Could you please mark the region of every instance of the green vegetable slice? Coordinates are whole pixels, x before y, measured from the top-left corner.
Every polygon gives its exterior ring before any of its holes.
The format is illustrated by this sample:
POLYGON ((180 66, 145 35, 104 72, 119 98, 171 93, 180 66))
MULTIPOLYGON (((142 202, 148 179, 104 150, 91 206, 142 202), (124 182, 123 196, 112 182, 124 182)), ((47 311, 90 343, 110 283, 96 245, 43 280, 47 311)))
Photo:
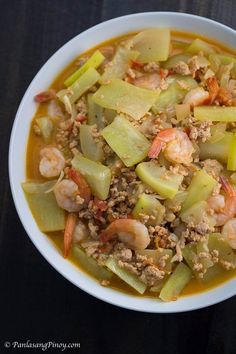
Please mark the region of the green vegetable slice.
POLYGON ((171 77, 169 85, 167 89, 161 92, 155 103, 152 108, 155 114, 156 113, 157 113, 164 110, 170 106, 174 106, 182 101, 189 90, 198 87, 197 83, 193 78, 189 76, 173 75, 171 77))
POLYGON ((88 60, 77 70, 70 76, 64 81, 65 86, 69 87, 90 68, 94 68, 95 69, 99 67, 101 65, 105 58, 99 50, 96 50, 88 60))
POLYGON ((236 120, 236 107, 232 107, 214 106, 197 106, 199 107, 194 107, 194 117, 199 120, 201 121, 205 121, 210 120, 208 121, 231 122, 235 122, 236 120))
POLYGON ((163 65, 164 68, 167 69, 173 68, 174 65, 181 61, 187 63, 190 58, 191 58, 191 54, 183 53, 175 55, 174 55, 168 58, 168 59, 163 65))
POLYGON ((236 170, 236 136, 235 133, 229 147, 229 151, 227 165, 227 170, 234 171, 236 170))
POLYGON ((215 53, 215 51, 213 47, 206 42, 202 40, 197 38, 198 39, 193 40, 193 42, 187 47, 185 51, 192 54, 198 54, 199 52, 203 52, 204 54, 209 55, 215 53))
POLYGON ((73 255, 75 260, 78 261, 79 266, 83 267, 87 272, 96 278, 100 280, 101 280, 105 279, 110 280, 113 274, 108 270, 104 267, 100 266, 96 261, 96 260, 91 257, 90 257, 78 246, 74 245, 72 249, 73 255))
POLYGON ((151 195, 150 195, 143 193, 138 199, 132 212, 132 216, 136 219, 144 220, 143 219, 143 215, 145 215, 149 216, 149 218, 146 225, 150 225, 154 226, 159 225, 163 220, 165 212, 165 207, 160 203, 158 199, 151 195))
POLYGON ((173 252, 171 249, 167 249, 159 248, 155 250, 151 249, 148 249, 136 251, 136 254, 140 254, 141 255, 146 256, 151 259, 152 259, 153 263, 158 266, 158 268, 163 270, 164 271, 169 274, 171 272, 173 264, 171 261, 171 260, 173 256, 173 252), (168 257, 165 262, 165 266, 163 268, 162 263, 162 258, 167 256, 169 256, 168 257))
POLYGON ((93 98, 93 94, 89 94, 87 95, 88 113, 88 124, 91 125, 96 125, 98 129, 103 129, 105 125, 104 122, 103 117, 104 111, 103 107, 100 106, 94 102, 93 98))
POLYGON ((73 167, 82 173, 85 177, 89 185, 94 196, 98 197, 99 199, 104 200, 108 197, 111 180, 111 172, 109 168, 101 164, 88 159, 79 154, 73 158, 72 163, 73 167))
POLYGON ((121 116, 117 116, 112 123, 102 130, 102 135, 113 151, 117 154, 127 167, 132 166, 144 159, 147 155, 150 147, 150 143, 142 133, 136 128, 125 118, 121 116))
POLYGON ((53 132, 53 124, 51 119, 47 117, 39 117, 41 118, 37 118, 36 121, 40 129, 40 131, 45 142, 48 143, 49 143, 53 132))
POLYGON ((163 61, 167 60, 169 54, 170 44, 170 30, 166 28, 155 28, 151 29, 148 29, 141 32, 136 35, 133 39, 133 49, 138 51, 140 54, 138 57, 138 61, 145 63, 155 61, 163 61))
POLYGON ((80 131, 79 135, 80 139, 81 149, 85 157, 89 159, 94 161, 101 162, 104 160, 104 155, 102 147, 94 140, 93 135, 93 127, 92 127, 88 125, 81 125, 80 127, 80 131))
POLYGON ((182 211, 184 211, 189 208, 194 204, 200 201, 205 200, 210 196, 213 190, 216 186, 218 182, 205 171, 204 170, 200 170, 196 172, 196 173, 192 179, 192 180, 187 190, 188 193, 182 207, 182 211))
POLYGON ((234 135, 232 132, 225 132, 224 137, 216 142, 212 143, 208 141, 203 143, 199 141, 200 154, 200 158, 201 160, 208 159, 215 159, 223 163, 227 163, 231 143, 233 139, 234 135))
POLYGON ((99 74, 94 68, 90 67, 87 71, 78 78, 72 85, 67 88, 69 89, 64 89, 60 91, 57 94, 57 96, 65 105, 66 99, 69 100, 70 104, 72 104, 76 101, 88 90, 99 80, 100 76, 99 74))
POLYGON ((128 114, 135 119, 138 119, 144 116, 150 109, 157 99, 160 91, 158 90, 149 90, 137 87, 133 85, 119 79, 115 79, 110 83, 106 85, 102 85, 96 92, 93 96, 93 100, 98 104, 103 107, 113 109, 119 112, 127 113, 128 114))
POLYGON ((136 275, 132 274, 126 270, 118 266, 118 265, 117 261, 113 258, 108 258, 108 260, 106 262, 106 266, 115 274, 130 286, 135 289, 135 290, 141 294, 143 294, 145 291, 147 287, 147 285, 142 282, 136 275))
POLYGON ((130 65, 131 60, 135 60, 138 56, 139 52, 128 49, 124 47, 118 47, 114 56, 114 57, 107 67, 106 67, 104 72, 102 76, 101 75, 100 83, 103 84, 109 83, 110 81, 119 78, 117 79, 122 79, 128 69, 130 65))
POLYGON ((178 265, 163 287, 160 293, 159 297, 164 301, 171 301, 176 300, 184 288, 190 281, 192 278, 192 273, 190 269, 183 263, 179 263, 178 265))
POLYGON ((46 183, 26 182, 22 183, 22 187, 24 191, 25 195, 31 211, 38 226, 41 232, 49 232, 63 230, 65 229, 65 214, 64 210, 59 207, 57 203, 53 192, 47 193, 57 181, 51 181, 46 183))
POLYGON ((148 185, 156 192, 160 195, 165 198, 173 198, 177 194, 180 184, 182 183, 183 177, 182 175, 175 174, 170 171, 166 171, 165 167, 161 167, 153 161, 143 162, 137 166, 135 171, 138 176, 144 183, 148 185))

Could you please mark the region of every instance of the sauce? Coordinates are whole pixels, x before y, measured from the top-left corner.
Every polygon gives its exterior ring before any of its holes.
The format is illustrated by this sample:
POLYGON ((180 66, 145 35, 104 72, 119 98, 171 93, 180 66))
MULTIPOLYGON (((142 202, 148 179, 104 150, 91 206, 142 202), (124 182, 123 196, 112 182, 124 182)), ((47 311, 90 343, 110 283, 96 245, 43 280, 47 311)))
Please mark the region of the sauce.
MULTIPOLYGON (((36 180, 45 181, 46 179, 41 176, 39 172, 39 163, 40 159, 39 152, 43 146, 45 146, 41 138, 34 133, 33 126, 35 123, 35 119, 47 115, 47 103, 39 105, 32 122, 28 140, 26 166, 26 175, 28 180, 36 180)), ((52 83, 51 88, 57 91, 61 90, 64 87, 63 83, 67 77, 71 75, 78 67, 78 58, 89 56, 96 49, 109 45, 117 46, 119 42, 130 37, 128 36, 124 36, 102 43, 96 47, 91 49, 75 59, 72 63, 61 72, 52 83)), ((204 285, 200 284, 196 279, 192 279, 190 283, 185 288, 181 295, 189 295, 198 293, 209 290, 236 276, 236 270, 224 271, 215 279, 204 285)), ((206 41, 217 48, 218 52, 222 52, 235 55, 235 51, 223 46, 216 42, 210 41, 202 36, 187 33, 177 32, 172 32, 172 40, 175 40, 185 42, 190 42, 197 37, 206 41)), ((114 275, 110 283, 112 288, 129 294, 135 296, 139 296, 136 291, 131 288, 125 283, 114 275)), ((63 232, 55 232, 51 233, 46 234, 61 254, 63 249, 63 232)), ((81 268, 75 258, 71 255, 69 259, 73 263, 86 273, 86 270, 81 268)), ((156 294, 150 291, 145 293, 145 296, 154 298, 156 294)))

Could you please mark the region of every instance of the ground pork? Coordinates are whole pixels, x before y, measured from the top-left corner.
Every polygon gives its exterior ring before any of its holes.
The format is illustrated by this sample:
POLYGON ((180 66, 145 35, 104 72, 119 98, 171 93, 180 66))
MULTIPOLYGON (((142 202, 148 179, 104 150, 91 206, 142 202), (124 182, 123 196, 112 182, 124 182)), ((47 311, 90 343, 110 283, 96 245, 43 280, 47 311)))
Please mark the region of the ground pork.
POLYGON ((156 62, 151 62, 149 63, 145 65, 144 64, 143 70, 146 72, 159 72, 159 70, 160 68, 158 63, 156 62))
POLYGON ((164 278, 165 274, 165 272, 161 270, 156 266, 152 265, 148 265, 150 266, 145 267, 141 274, 140 279, 149 286, 153 286, 156 282, 164 278))
POLYGON ((223 169, 223 166, 217 160, 213 159, 207 159, 203 161, 202 160, 201 164, 209 175, 211 175, 213 178, 218 179, 223 169))
POLYGON ((190 75, 190 71, 188 66, 189 65, 182 61, 177 62, 173 67, 173 69, 177 74, 184 75, 190 75))

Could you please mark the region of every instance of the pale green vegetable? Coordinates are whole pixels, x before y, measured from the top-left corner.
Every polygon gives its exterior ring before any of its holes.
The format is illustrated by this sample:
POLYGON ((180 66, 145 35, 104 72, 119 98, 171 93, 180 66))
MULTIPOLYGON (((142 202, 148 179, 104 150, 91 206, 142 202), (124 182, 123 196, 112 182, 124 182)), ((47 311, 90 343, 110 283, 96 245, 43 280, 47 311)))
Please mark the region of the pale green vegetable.
POLYGON ((165 208, 154 196, 143 193, 139 198, 136 203, 134 209, 132 210, 132 214, 133 218, 143 220, 143 215, 145 215, 149 216, 149 218, 147 222, 147 225, 153 225, 151 226, 159 225, 163 220, 165 212, 165 208))
POLYGON ((152 259, 153 264, 157 265, 159 269, 161 269, 167 273, 170 273, 172 269, 173 264, 171 261, 171 260, 173 256, 173 252, 171 249, 167 249, 159 248, 155 250, 152 249, 148 249, 136 251, 136 254, 142 255, 148 257, 146 258, 152 259), (163 257, 167 259, 165 261, 165 265, 163 268, 163 257))
POLYGON ((211 255, 207 252, 206 252, 209 256, 209 258, 204 258, 200 257, 201 253, 199 249, 199 253, 197 248, 198 247, 196 243, 189 243, 182 249, 182 253, 185 261, 186 261, 188 265, 191 269, 195 277, 202 283, 210 281, 215 273, 215 271, 213 263, 211 260, 211 255), (202 268, 201 268, 200 272, 196 271, 195 264, 202 264, 202 268))
POLYGON ((236 170, 236 135, 234 134, 233 138, 230 144, 228 157, 227 166, 227 170, 234 171, 236 170))
POLYGON ((181 61, 187 63, 190 58, 191 58, 191 54, 183 53, 175 55, 174 55, 168 58, 169 59, 165 62, 164 62, 163 66, 165 69, 169 69, 174 67, 174 65, 181 61))
POLYGON ((233 65, 231 71, 233 78, 236 79, 236 58, 232 56, 223 54, 213 54, 209 56, 209 59, 211 63, 212 69, 213 71, 217 72, 221 64, 226 65, 233 63, 233 65))
POLYGON ((228 243, 222 236, 220 233, 213 233, 209 235, 208 246, 210 251, 217 250, 219 253, 219 260, 228 262, 234 265, 235 265, 236 259, 235 255, 233 250, 228 243))
POLYGON ((117 115, 117 112, 116 111, 111 109, 105 108, 104 111, 104 116, 106 120, 106 121, 108 124, 112 123, 114 119, 117 115))
POLYGON ((220 140, 214 143, 211 143, 207 141, 203 143, 199 141, 200 154, 200 158, 201 160, 208 159, 215 159, 223 163, 227 163, 230 146, 234 136, 235 135, 231 132, 225 132, 224 137, 220 140))
POLYGON ((93 94, 89 94, 87 95, 88 113, 88 124, 91 125, 96 125, 98 129, 103 129, 105 125, 103 118, 104 112, 104 111, 103 107, 100 106, 94 102, 93 98, 93 94))
POLYGON ((95 102, 103 107, 113 109, 119 112, 127 113, 134 118, 138 119, 144 116, 150 109, 157 99, 160 91, 158 90, 151 90, 140 88, 119 79, 115 79, 110 83, 106 85, 102 85, 96 92, 93 96, 95 102))
POLYGON ((88 125, 81 125, 80 128, 80 133, 79 133, 81 148, 82 152, 86 158, 87 158, 94 161, 101 162, 104 160, 104 155, 102 147, 94 140, 93 135, 93 127, 88 125))
POLYGON ((41 117, 36 119, 37 125, 39 126, 40 130, 41 133, 43 138, 46 143, 50 142, 51 137, 53 132, 53 124, 51 119, 47 117, 41 117))
POLYGON ((65 229, 65 214, 64 210, 59 207, 57 203, 53 192, 47 193, 57 181, 51 181, 46 183, 26 182, 22 183, 22 187, 24 191, 25 195, 31 211, 37 224, 39 228, 42 232, 49 232, 63 230, 65 229))
POLYGON ((94 196, 98 197, 99 199, 104 200, 108 197, 111 180, 111 172, 108 167, 101 164, 88 159, 79 154, 73 158, 72 163, 73 167, 81 172, 85 177, 89 185, 94 196))
POLYGON ((172 77, 171 75, 170 83, 167 89, 161 92, 155 103, 152 108, 155 114, 161 111, 164 110, 170 106, 174 106, 182 101, 189 90, 198 87, 198 85, 196 81, 190 76, 173 75, 172 77), (183 86, 181 86, 181 83, 183 83, 183 86))
POLYGON ((107 279, 107 280, 111 279, 111 278, 113 274, 108 270, 104 267, 98 265, 97 261, 91 257, 90 257, 78 246, 74 245, 72 249, 73 255, 75 260, 78 261, 79 266, 80 266, 86 270, 89 274, 100 280, 107 279))
POLYGON ((197 38, 198 39, 193 40, 193 42, 186 48, 186 52, 193 54, 198 54, 199 52, 203 52, 204 54, 209 55, 215 53, 215 51, 213 47, 206 42, 202 40, 197 38))
POLYGON ((147 285, 142 282, 137 276, 118 266, 118 265, 117 261, 113 258, 108 258, 108 260, 106 262, 106 266, 115 274, 130 286, 135 289, 135 290, 141 294, 143 294, 145 291, 147 287, 147 285))
POLYGON ((118 79, 122 79, 129 67, 131 62, 131 60, 135 60, 138 56, 139 52, 128 49, 124 47, 118 47, 114 56, 111 62, 106 67, 100 79, 100 83, 103 84, 109 83, 112 80, 118 78, 118 79))
POLYGON ((227 127, 227 123, 215 123, 211 128, 211 136, 209 140, 207 140, 211 143, 215 143, 222 139, 225 135, 226 127, 227 127))
POLYGON ((206 273, 204 274, 203 278, 199 278, 199 281, 203 284, 208 284, 216 279, 221 275, 223 274, 225 270, 218 264, 217 263, 213 265, 214 266, 208 268, 206 273))
POLYGON ((155 28, 151 29, 148 29, 141 32, 136 35, 133 39, 133 49, 138 51, 140 54, 138 57, 138 61, 145 63, 155 61, 163 61, 167 60, 169 54, 170 44, 170 30, 167 28, 155 28))
POLYGON ((215 220, 213 216, 208 215, 209 206, 205 200, 203 200, 197 202, 186 209, 180 213, 180 217, 182 221, 188 224, 193 223, 194 225, 198 225, 200 223, 204 221, 208 223, 209 226, 215 226, 215 220))
POLYGON ((198 170, 192 179, 192 180, 187 190, 188 193, 186 198, 183 204, 182 209, 183 211, 189 208, 194 204, 200 201, 205 200, 210 196, 213 190, 216 186, 218 182, 205 171, 203 170, 198 170))
POLYGON ((203 121, 207 121, 207 120, 211 121, 228 122, 235 122, 236 120, 236 107, 213 106, 197 106, 199 107, 194 107, 194 117, 198 120, 203 121))
POLYGON ((171 301, 176 300, 182 291, 190 281, 192 278, 192 273, 190 269, 183 263, 179 263, 178 265, 163 287, 160 293, 159 297, 164 301, 171 301))
POLYGON ((69 100, 70 104, 73 104, 75 102, 88 90, 99 80, 100 76, 99 74, 94 68, 90 67, 87 71, 78 78, 72 85, 67 88, 69 89, 64 89, 60 91, 57 93, 57 97, 65 104, 65 99, 69 100))
POLYGON ((113 151, 117 154, 127 167, 132 166, 141 161, 147 156, 150 144, 146 137, 125 118, 121 116, 117 116, 112 123, 102 130, 102 135, 113 151))
POLYGON ((70 76, 64 81, 65 86, 69 87, 90 68, 94 68, 95 69, 101 65, 105 58, 99 50, 96 50, 86 62, 77 70, 70 76))
POLYGON ((175 174, 170 171, 166 171, 165 167, 161 167, 153 161, 143 162, 137 166, 135 171, 138 176, 143 182, 151 187, 154 191, 160 195, 165 198, 172 198, 176 195, 181 184, 183 179, 182 175, 175 174))
POLYGON ((204 241, 198 241, 196 245, 196 248, 197 254, 202 265, 204 271, 213 266, 214 264, 211 259, 211 254, 210 256, 208 245, 208 241, 206 240, 204 241), (207 257, 203 257, 203 255, 207 255, 207 257))

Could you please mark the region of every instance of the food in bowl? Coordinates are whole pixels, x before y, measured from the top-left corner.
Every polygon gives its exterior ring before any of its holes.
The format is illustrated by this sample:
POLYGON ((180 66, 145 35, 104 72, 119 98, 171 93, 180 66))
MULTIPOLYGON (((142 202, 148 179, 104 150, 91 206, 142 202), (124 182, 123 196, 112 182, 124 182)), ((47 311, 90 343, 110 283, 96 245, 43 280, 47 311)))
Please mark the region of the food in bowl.
POLYGON ((81 55, 55 79, 50 89, 35 96, 39 106, 31 125, 27 153, 27 181, 21 184, 33 215, 41 231, 47 234, 64 254, 82 269, 100 280, 101 284, 134 294, 157 297, 165 301, 176 300, 180 294, 202 291, 235 275, 236 223, 236 194, 234 185, 236 181, 236 138, 235 134, 236 110, 236 59, 232 52, 215 43, 188 35, 172 32, 166 28, 152 28, 107 42, 81 55))

